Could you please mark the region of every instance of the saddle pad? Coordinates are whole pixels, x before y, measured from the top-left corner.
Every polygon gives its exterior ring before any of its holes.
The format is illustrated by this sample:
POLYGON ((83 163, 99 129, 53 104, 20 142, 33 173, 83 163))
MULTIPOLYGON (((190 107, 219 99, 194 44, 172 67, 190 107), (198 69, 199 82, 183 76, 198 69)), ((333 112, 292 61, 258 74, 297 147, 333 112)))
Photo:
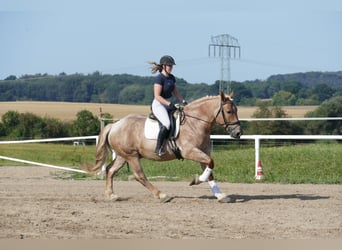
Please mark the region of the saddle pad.
POLYGON ((159 132, 159 126, 158 121, 150 119, 151 118, 146 118, 144 129, 145 137, 148 139, 152 139, 156 140, 158 136, 159 132))
MULTIPOLYGON (((149 139, 155 140, 158 138, 159 130, 160 130, 158 121, 157 120, 153 120, 147 117, 145 121, 144 131, 145 135, 146 138, 149 139)), ((175 125, 176 127, 174 135, 175 139, 178 136, 180 127, 180 116, 181 115, 177 114, 176 119, 176 123, 175 125)))

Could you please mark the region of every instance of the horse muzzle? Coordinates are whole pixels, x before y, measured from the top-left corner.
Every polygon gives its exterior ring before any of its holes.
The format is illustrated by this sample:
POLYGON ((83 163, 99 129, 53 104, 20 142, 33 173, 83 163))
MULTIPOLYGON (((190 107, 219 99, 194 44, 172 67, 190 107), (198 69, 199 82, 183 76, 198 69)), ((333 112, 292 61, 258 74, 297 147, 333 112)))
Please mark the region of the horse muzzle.
POLYGON ((234 129, 231 133, 230 135, 235 139, 239 139, 242 134, 242 129, 240 128, 238 129, 234 129))
POLYGON ((243 134, 242 129, 239 123, 238 124, 232 125, 230 125, 226 127, 226 131, 229 133, 231 137, 235 139, 239 139, 242 134, 243 134))

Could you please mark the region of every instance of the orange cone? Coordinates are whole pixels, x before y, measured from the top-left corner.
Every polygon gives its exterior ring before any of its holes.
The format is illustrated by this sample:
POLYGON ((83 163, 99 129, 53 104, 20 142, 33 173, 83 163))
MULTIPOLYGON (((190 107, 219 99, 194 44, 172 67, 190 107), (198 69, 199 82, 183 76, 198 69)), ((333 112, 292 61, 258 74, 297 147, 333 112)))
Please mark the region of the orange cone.
POLYGON ((256 178, 256 182, 263 182, 264 178, 264 176, 262 166, 261 161, 258 161, 257 170, 257 174, 255 178, 256 178))

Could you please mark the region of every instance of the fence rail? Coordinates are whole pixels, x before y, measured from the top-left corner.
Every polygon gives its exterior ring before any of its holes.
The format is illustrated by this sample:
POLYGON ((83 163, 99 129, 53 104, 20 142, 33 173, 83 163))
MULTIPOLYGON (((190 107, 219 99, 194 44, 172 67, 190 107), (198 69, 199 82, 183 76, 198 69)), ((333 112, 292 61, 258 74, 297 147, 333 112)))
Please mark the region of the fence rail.
MULTIPOLYGON (((32 143, 51 142, 70 141, 87 140, 89 139, 96 140, 96 145, 98 141, 98 136, 81 136, 79 137, 69 137, 59 138, 39 139, 26 140, 6 141, 0 141, 0 144, 13 144, 32 143)), ((0 155, 0 159, 17 162, 33 165, 40 166, 57 169, 70 171, 82 173, 86 173, 86 171, 69 167, 52 165, 53 164, 48 164, 31 161, 26 160, 22 159, 9 157, 0 155)))
MULTIPOLYGON (((255 177, 259 176, 258 175, 258 168, 260 160, 260 144, 261 140, 270 140, 274 139, 285 140, 342 140, 342 135, 244 135, 240 137, 240 140, 255 140, 255 177)), ((45 139, 29 140, 7 141, 0 141, 0 144, 10 144, 29 143, 52 142, 83 140, 96 140, 96 145, 98 141, 98 135, 94 136, 87 136, 73 137, 55 138, 45 139)), ((13 158, 5 156, 0 156, 0 160, 1 159, 20 162, 35 165, 56 168, 67 170, 81 172, 85 172, 81 170, 77 170, 69 168, 35 162, 28 161, 21 159, 13 158)), ((210 138, 212 140, 237 140, 228 135, 211 135, 210 138)))
POLYGON ((95 136, 88 136, 70 137, 55 138, 43 139, 38 139, 24 140, 6 141, 0 141, 0 144, 12 144, 31 143, 35 143, 46 142, 65 141, 75 141, 80 140, 95 139, 97 144, 98 137, 97 135, 95 136))
MULTIPOLYGON (((246 135, 240 137, 240 140, 254 140, 255 142, 255 178, 259 177, 258 176, 258 169, 260 161, 260 141, 263 140, 277 139, 284 140, 323 140, 321 139, 328 140, 342 140, 342 135, 246 135)), ((212 135, 210 136, 211 140, 237 140, 228 135, 212 135)))
POLYGON ((307 121, 324 120, 342 120, 342 117, 313 117, 295 118, 291 118, 285 117, 283 118, 242 118, 238 120, 243 121, 307 121))

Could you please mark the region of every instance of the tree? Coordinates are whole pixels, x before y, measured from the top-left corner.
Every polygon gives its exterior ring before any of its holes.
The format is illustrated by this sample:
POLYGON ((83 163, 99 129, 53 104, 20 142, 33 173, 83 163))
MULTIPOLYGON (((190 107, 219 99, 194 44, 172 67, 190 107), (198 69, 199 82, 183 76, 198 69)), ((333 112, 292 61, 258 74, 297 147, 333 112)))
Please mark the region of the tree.
POLYGON ((7 77, 3 80, 15 80, 18 78, 14 75, 11 75, 7 77))
POLYGON ((12 130, 19 124, 20 120, 20 116, 18 112, 16 111, 7 111, 2 117, 2 121, 4 133, 7 135, 7 134, 11 133, 12 130))
POLYGON ((69 136, 68 133, 68 127, 66 123, 62 123, 60 120, 53 118, 45 118, 43 119, 42 136, 44 138, 52 138, 65 137, 69 136))
POLYGON ((0 123, 0 137, 1 137, 6 135, 6 131, 4 126, 3 123, 0 123))
POLYGON ((72 125, 71 130, 71 134, 74 136, 89 136, 98 134, 100 131, 100 120, 89 111, 87 110, 83 110, 77 113, 77 118, 72 125))
POLYGON ((42 129, 44 126, 43 119, 29 112, 21 114, 15 111, 9 111, 2 116, 3 125, 3 129, 7 137, 12 138, 42 138, 42 129))
POLYGON ((267 85, 266 91, 268 95, 267 99, 268 98, 269 98, 273 96, 274 96, 274 94, 281 90, 281 82, 279 81, 270 81, 272 82, 268 82, 267 85))
MULTIPOLYGON (((301 128, 297 125, 289 122, 290 121, 254 121, 249 123, 246 130, 247 134, 257 134, 272 135, 297 134, 301 134, 302 132, 301 128)), ((259 107, 256 111, 252 116, 256 118, 283 118, 287 117, 287 113, 278 106, 274 107, 269 107, 269 102, 260 102, 259 107)))
MULTIPOLYGON (((327 134, 338 135, 342 134, 342 121, 338 120, 332 120, 328 121, 309 121, 305 127, 306 133, 313 134, 327 134)), ((315 110, 307 114, 307 117, 342 117, 342 96, 338 96, 326 102, 321 105, 315 110)))
POLYGON ((234 102, 238 105, 239 105, 242 99, 251 98, 253 97, 252 92, 248 89, 242 84, 235 82, 234 81, 232 85, 232 89, 234 92, 234 102))
POLYGON ((119 99, 119 103, 134 104, 141 103, 142 100, 144 100, 145 88, 144 86, 138 84, 134 84, 132 85, 126 86, 125 88, 120 91, 119 99))
POLYGON ((326 84, 317 84, 312 90, 312 95, 315 96, 320 103, 327 99, 331 98, 334 93, 334 90, 326 84))
POLYGON ((43 123, 43 119, 32 113, 26 112, 27 113, 20 114, 20 121, 17 127, 17 131, 18 135, 17 136, 21 138, 43 138, 42 129, 44 127, 43 123))
POLYGON ((291 81, 290 82, 286 82, 281 86, 282 90, 289 92, 293 94, 296 94, 297 93, 305 87, 301 84, 302 83, 291 81))
POLYGON ((285 90, 280 90, 280 91, 274 94, 272 98, 272 104, 274 105, 281 106, 290 105, 294 105, 296 101, 296 97, 291 92, 283 91, 285 90))

